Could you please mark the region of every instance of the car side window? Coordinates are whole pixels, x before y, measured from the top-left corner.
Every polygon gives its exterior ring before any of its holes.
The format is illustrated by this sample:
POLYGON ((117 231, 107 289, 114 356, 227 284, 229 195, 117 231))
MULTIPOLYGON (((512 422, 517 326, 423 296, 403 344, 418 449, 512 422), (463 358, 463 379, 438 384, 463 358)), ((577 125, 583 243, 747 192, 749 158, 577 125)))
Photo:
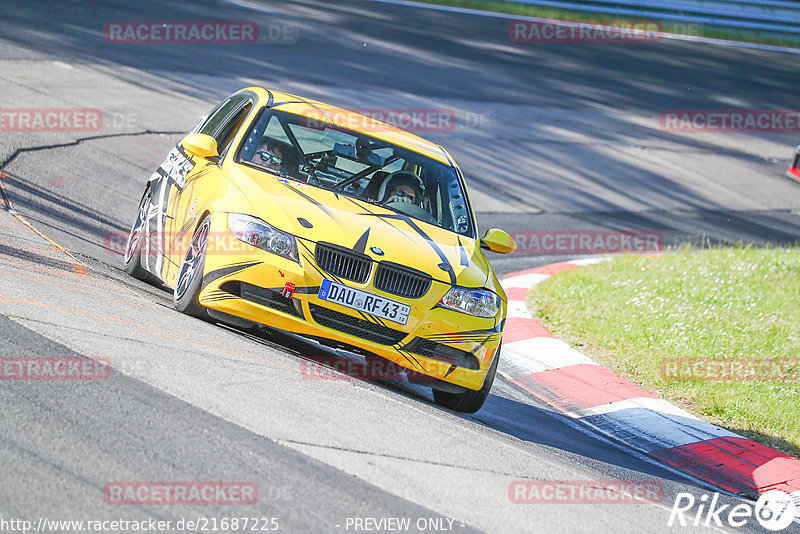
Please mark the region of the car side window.
POLYGON ((247 95, 235 95, 229 98, 216 108, 203 120, 193 129, 192 133, 201 133, 209 135, 220 141, 215 134, 219 131, 229 114, 249 98, 247 95))
POLYGON ((220 109, 225 102, 223 102, 215 107, 210 111, 203 116, 200 120, 188 133, 191 134, 199 133, 201 129, 206 123, 209 119, 212 116, 220 109))
POLYGON ((289 139, 278 118, 274 116, 272 116, 267 125, 266 131, 264 132, 264 136, 289 144, 292 142, 289 139))
POLYGON ((252 108, 252 102, 249 102, 237 112, 235 114, 222 128, 216 138, 218 145, 218 150, 219 154, 223 154, 230 144, 247 116, 252 108))

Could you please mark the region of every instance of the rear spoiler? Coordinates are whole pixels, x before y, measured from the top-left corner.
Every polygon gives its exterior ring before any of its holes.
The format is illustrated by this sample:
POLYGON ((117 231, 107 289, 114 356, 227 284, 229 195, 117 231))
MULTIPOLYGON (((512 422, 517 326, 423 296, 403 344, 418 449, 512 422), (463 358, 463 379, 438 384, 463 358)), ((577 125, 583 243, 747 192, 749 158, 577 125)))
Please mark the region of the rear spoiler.
POLYGON ((800 145, 798 145, 795 150, 795 153, 792 165, 787 169, 786 174, 791 178, 798 180, 800 180, 800 145))

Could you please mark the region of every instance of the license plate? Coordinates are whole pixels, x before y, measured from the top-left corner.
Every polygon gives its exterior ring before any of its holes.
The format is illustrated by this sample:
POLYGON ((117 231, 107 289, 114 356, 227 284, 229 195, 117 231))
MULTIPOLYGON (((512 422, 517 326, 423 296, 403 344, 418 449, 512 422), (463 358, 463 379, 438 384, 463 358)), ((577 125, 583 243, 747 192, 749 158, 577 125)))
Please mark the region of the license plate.
POLYGON ((410 312, 411 306, 398 302, 327 280, 323 280, 318 296, 320 299, 331 302, 403 325, 407 323, 410 312))

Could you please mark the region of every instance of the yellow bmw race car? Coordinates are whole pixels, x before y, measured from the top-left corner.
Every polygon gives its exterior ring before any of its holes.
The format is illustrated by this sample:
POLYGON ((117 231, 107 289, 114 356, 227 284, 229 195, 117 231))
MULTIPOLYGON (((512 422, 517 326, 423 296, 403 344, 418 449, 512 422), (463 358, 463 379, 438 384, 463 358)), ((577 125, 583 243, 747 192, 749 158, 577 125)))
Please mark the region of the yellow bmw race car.
POLYGON ((372 358, 384 358, 405 369, 408 379, 431 386, 437 404, 469 414, 480 409, 488 395, 496 372, 506 311, 506 297, 482 249, 511 254, 516 246, 508 233, 492 228, 480 240, 461 170, 441 146, 367 117, 315 101, 256 87, 240 90, 217 106, 175 147, 147 183, 125 250, 126 272, 140 279, 160 281, 174 289, 174 306, 183 313, 230 322, 254 323, 295 333, 372 358))

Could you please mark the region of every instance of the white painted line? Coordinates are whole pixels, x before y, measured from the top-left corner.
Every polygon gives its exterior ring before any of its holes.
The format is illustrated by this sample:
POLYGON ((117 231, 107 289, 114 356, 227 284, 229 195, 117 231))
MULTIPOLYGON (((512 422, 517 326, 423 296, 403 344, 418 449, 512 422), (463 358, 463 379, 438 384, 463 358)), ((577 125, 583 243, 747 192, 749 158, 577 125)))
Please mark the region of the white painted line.
MULTIPOLYGON (((529 16, 518 15, 451 6, 431 4, 406 0, 371 0, 373 1, 388 4, 427 9, 437 11, 450 12, 494 18, 530 21, 553 24, 572 25, 580 24, 578 22, 529 16)), ((800 54, 800 48, 785 47, 705 37, 657 32, 659 37, 666 39, 678 40, 752 49, 766 51, 784 52, 794 54, 800 54)), ((596 24, 592 25, 606 29, 610 27, 596 24)), ((230 3, 238 3, 238 0, 230 0, 230 3)))
POLYGON ((695 416, 660 398, 643 397, 639 397, 610 403, 598 406, 573 411, 565 412, 566 415, 573 418, 579 418, 597 415, 607 414, 622 410, 634 408, 641 408, 665 414, 675 415, 689 419, 700 419, 695 416))
POLYGON ((531 319, 533 318, 527 308, 524 301, 515 301, 509 300, 507 304, 507 309, 506 318, 522 318, 531 319))
POLYGON ((599 263, 610 260, 611 258, 607 256, 600 257, 596 257, 577 259, 569 260, 568 263, 575 264, 579 266, 585 266, 599 263))
POLYGON ((550 277, 550 275, 537 273, 532 273, 528 274, 515 276, 501 280, 501 284, 505 289, 512 288, 523 288, 527 289, 545 280, 550 277))
POLYGON ((580 364, 599 365, 580 352, 572 348, 567 343, 555 338, 541 337, 522 340, 503 344, 500 365, 504 375, 512 379, 531 374, 580 364))
MULTIPOLYGON (((661 398, 645 397, 636 397, 578 410, 554 410, 564 418, 615 441, 617 445, 635 455, 652 453, 664 449, 671 449, 723 437, 742 437, 711 423, 704 421, 661 398)), ((498 371, 504 378, 511 380, 533 375, 547 371, 575 365, 595 365, 599 369, 606 369, 557 338, 537 337, 504 344, 498 371)), ((509 276, 502 282, 505 287, 515 287, 528 288, 550 276, 536 273, 509 276)), ((511 300, 508 304, 507 317, 530 317, 524 302, 511 300)), ((595 264, 610 258, 605 256, 572 260, 566 262, 580 266, 595 264)), ((660 462, 655 464, 697 480, 697 478, 660 462)), ((800 503, 800 491, 793 495, 794 500, 800 503)), ((649 462, 653 459, 644 455, 649 462)))
POLYGON ((644 408, 629 408, 624 410, 604 414, 584 417, 579 420, 602 432, 644 452, 650 452, 660 449, 676 447, 723 437, 742 437, 720 427, 696 418, 658 412, 644 408))

